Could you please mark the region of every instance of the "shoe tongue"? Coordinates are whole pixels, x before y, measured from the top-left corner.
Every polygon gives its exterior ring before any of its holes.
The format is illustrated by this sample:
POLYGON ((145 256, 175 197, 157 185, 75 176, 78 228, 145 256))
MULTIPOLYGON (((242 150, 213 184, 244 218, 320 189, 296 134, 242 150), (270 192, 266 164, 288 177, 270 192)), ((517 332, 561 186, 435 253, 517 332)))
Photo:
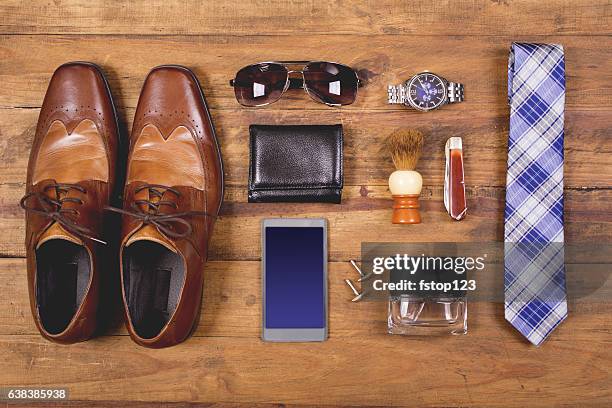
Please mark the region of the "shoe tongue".
MULTIPOLYGON (((172 242, 159 232, 155 226, 148 224, 149 225, 144 225, 131 236, 125 245, 128 246, 137 241, 148 241, 155 242, 162 245, 176 254, 178 252, 172 242)), ((138 200, 150 200, 153 202, 157 202, 162 198, 149 193, 149 189, 143 189, 136 194, 135 199, 138 200)), ((145 205, 141 205, 141 211, 149 211, 149 208, 145 205)))
MULTIPOLYGON (((78 236, 67 230, 55 220, 46 231, 41 235, 37 244, 37 249, 44 243, 50 240, 57 239, 65 240, 80 245, 84 245, 82 240, 78 236)), ((78 193, 74 190, 62 191, 58 191, 50 188, 47 193, 52 199, 57 200, 67 197, 75 196, 76 197, 78 193)), ((73 204, 70 202, 66 202, 62 208, 70 208, 73 204)))
POLYGON ((144 225, 130 237, 126 244, 126 247, 130 245, 135 242, 142 241, 149 241, 157 243, 162 245, 173 252, 177 253, 176 249, 170 240, 169 240, 159 232, 155 226, 151 225, 144 225))

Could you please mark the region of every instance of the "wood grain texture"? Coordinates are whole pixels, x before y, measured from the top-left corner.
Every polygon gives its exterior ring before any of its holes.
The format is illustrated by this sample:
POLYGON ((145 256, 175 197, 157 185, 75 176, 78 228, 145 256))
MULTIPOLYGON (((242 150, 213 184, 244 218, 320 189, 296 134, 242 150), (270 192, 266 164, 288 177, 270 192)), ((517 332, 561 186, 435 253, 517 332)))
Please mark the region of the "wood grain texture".
MULTIPOLYGON (((53 71, 61 64, 73 60, 85 60, 100 64, 108 75, 120 108, 135 107, 145 75, 156 65, 171 63, 185 65, 193 69, 199 77, 211 108, 233 109, 238 107, 233 91, 228 82, 241 67, 260 61, 281 60, 320 60, 337 61, 353 66, 368 83, 361 89, 357 102, 336 112, 363 112, 368 110, 403 111, 407 118, 425 115, 397 106, 387 105, 387 84, 400 82, 423 70, 430 70, 451 80, 466 84, 466 101, 451 108, 428 113, 430 120, 444 120, 446 114, 461 112, 464 116, 484 110, 502 113, 507 111, 507 65, 509 48, 512 41, 557 42, 564 44, 568 77, 566 99, 568 109, 609 110, 612 105, 612 72, 607 68, 612 56, 612 36, 552 36, 522 37, 512 36, 487 37, 458 35, 445 37, 425 35, 372 36, 364 35, 320 35, 306 36, 297 34, 289 37, 255 35, 246 37, 216 36, 112 36, 27 35, 21 36, 0 35, 0 80, 4 84, 0 94, 0 107, 39 107, 53 71), (428 50, 424 55, 424 43, 428 50)), ((303 109, 334 110, 311 100, 301 90, 291 90, 283 100, 263 109, 248 109, 249 114, 255 116, 262 111, 303 109)))
MULTIPOLYGON (((467 186, 504 187, 506 182, 508 113, 485 110, 469 113, 453 107, 431 114, 416 114, 403 111, 338 112, 338 110, 277 112, 264 109, 255 111, 242 109, 213 109, 212 114, 220 143, 225 167, 225 182, 227 186, 245 187, 248 181, 249 151, 249 125, 254 123, 265 124, 313 124, 312 117, 317 117, 316 123, 332 124, 342 123, 344 131, 344 182, 350 186, 375 185, 380 186, 387 185, 389 175, 394 169, 385 147, 386 137, 396 129, 408 125, 422 130, 426 138, 422 156, 417 167, 428 185, 442 185, 444 178, 444 144, 450 135, 463 137, 467 186)), ((612 170, 608 159, 612 152, 612 116, 589 110, 573 110, 566 113, 565 164, 565 186, 569 188, 609 187, 612 170)), ((25 181, 30 146, 33 139, 39 109, 0 109, 0 184, 25 181)), ((122 109, 123 129, 132 128, 134 109, 122 109)))
MULTIPOLYGON (((261 325, 261 270, 259 261, 211 261, 206 264, 205 271, 204 299, 200 324, 194 334, 197 337, 236 337, 259 338, 261 325)), ((386 303, 368 296, 368 301, 351 303, 352 293, 343 280, 347 278, 354 280, 357 276, 351 265, 346 262, 330 262, 329 275, 329 323, 332 337, 362 338, 373 332, 384 333, 386 329, 386 303)), ((10 299, 3 299, 0 303, 0 335, 33 335, 38 333, 30 315, 27 291, 25 259, 0 259, 0 288, 3 292, 13 294, 10 299)), ((570 326, 573 328, 553 337, 558 341, 586 340, 595 336, 612 334, 612 325, 608 320, 608 309, 602 301, 607 294, 612 292, 612 281, 599 288, 595 294, 589 297, 571 298, 570 305, 571 313, 570 326)), ((502 307, 500 295, 498 302, 470 302, 470 335, 495 335, 501 333, 512 338, 513 329, 498 315, 502 307)), ((123 326, 120 310, 116 306, 121 302, 118 287, 105 292, 116 298, 108 306, 100 308, 108 322, 99 334, 106 336, 110 335, 127 336, 127 332, 123 326)), ((573 289, 583 280, 584 274, 579 270, 586 265, 568 265, 568 286, 573 289)), ((483 277, 481 284, 488 283, 489 287, 503 287, 503 275, 483 277)), ((107 272, 117 277, 117 271, 107 272)), ((592 270, 589 276, 595 276, 592 270)))
MULTIPOLYGON (((529 346, 503 318, 503 304, 479 301, 469 305, 469 335, 461 337, 421 338, 385 335, 385 305, 380 302, 352 303, 343 279, 356 277, 347 260, 359 258, 361 241, 429 242, 434 241, 488 242, 502 240, 508 124, 506 85, 508 51, 511 41, 558 42, 565 47, 567 76, 565 139, 565 230, 566 242, 612 242, 612 114, 612 4, 606 0, 554 0, 328 1, 208 1, 136 0, 131 2, 70 0, 38 1, 0 0, 0 356, 0 386, 62 386, 70 389, 70 407, 148 407, 162 400, 170 407, 376 406, 485 407, 612 406, 612 328, 608 303, 571 302, 570 315, 540 349, 529 346), (211 244, 201 321, 193 337, 181 346, 163 350, 147 350, 132 343, 122 325, 115 272, 110 270, 99 336, 88 342, 66 347, 49 343, 38 336, 29 312, 23 242, 23 213, 16 205, 23 193, 28 156, 43 95, 55 67, 70 60, 89 60, 102 66, 110 82, 124 136, 131 125, 141 86, 150 68, 167 62, 192 67, 201 81, 216 126, 225 165, 226 196, 211 244), (326 217, 329 222, 330 340, 321 344, 268 344, 260 341, 260 222, 264 217, 326 217), (247 204, 246 189, 248 173, 248 126, 253 123, 272 124, 342 123, 345 131, 344 158, 345 185, 342 204, 247 204), (297 89, 266 109, 243 109, 237 105, 228 81, 240 67, 260 60, 327 59, 353 65, 367 82, 354 105, 335 110, 316 103, 297 89), (426 181, 421 200, 423 224, 405 227, 390 224, 391 202, 386 185, 392 167, 382 148, 386 136, 398 127, 416 127, 426 134, 426 144, 418 168, 426 181), (386 85, 402 81, 425 68, 466 85, 466 102, 425 114, 386 104, 386 85), (452 222, 442 207, 443 144, 450 135, 464 138, 469 213, 466 221, 452 222)), ((571 270, 567 282, 580 279, 579 271, 571 270)), ((490 284, 501 285, 502 276, 493 276, 490 284)))
MULTIPOLYGON (((455 222, 450 219, 443 207, 442 189, 438 186, 426 186, 422 194, 421 205, 422 224, 408 226, 390 224, 392 202, 385 187, 364 185, 344 187, 343 202, 339 205, 315 204, 250 204, 246 202, 246 188, 229 188, 216 225, 210 249, 210 260, 254 260, 260 256, 260 224, 262 219, 276 217, 325 217, 329 223, 329 255, 331 260, 346 260, 358 257, 361 241, 412 242, 474 242, 503 241, 504 190, 492 188, 471 188, 467 190, 469 214, 465 222, 455 222)), ((565 190, 565 234, 567 242, 609 242, 612 231, 612 216, 609 209, 609 203, 612 198, 612 190, 608 189, 590 190, 565 190)), ((0 242, 0 255, 5 256, 20 257, 25 256, 23 244, 24 234, 23 212, 15 204, 21 196, 23 188, 0 187, 0 191, 5 192, 6 207, 2 202, 0 220, 3 225, 3 236, 0 242)))
POLYGON ((536 407, 563 406, 605 406, 610 400, 609 341, 552 341, 540 349, 527 349, 518 336, 467 336, 459 338, 411 339, 373 333, 366 337, 356 338, 334 337, 320 344, 266 344, 255 338, 195 337, 180 346, 161 351, 140 348, 124 337, 109 336, 70 347, 63 347, 45 341, 38 336, 22 336, 17 343, 14 336, 0 336, 0 348, 6 351, 0 381, 6 384, 60 386, 69 386, 74 399, 103 400, 112 395, 123 400, 164 401, 275 402, 294 404, 310 404, 315 401, 341 405, 453 406, 504 407, 510 405, 536 407), (511 400, 499 396, 512 395, 511 400))
POLYGON ((139 348, 117 337, 108 337, 69 348, 53 345, 35 336, 24 336, 22 342, 15 344, 12 337, 0 336, 0 347, 10 350, 3 365, 11 375, 1 374, 0 379, 4 384, 9 379, 18 384, 70 385, 72 398, 107 399, 106 390, 112 389, 114 395, 127 400, 205 400, 239 402, 272 402, 307 403, 315 398, 312 392, 318 388, 325 391, 327 402, 339 404, 448 405, 490 406, 498 392, 511 392, 517 404, 526 403, 538 388, 538 400, 575 403, 586 398, 592 403, 602 403, 609 398, 609 390, 605 387, 610 368, 603 361, 609 344, 594 345, 584 342, 554 342, 536 356, 537 350, 525 351, 520 341, 492 338, 475 341, 467 338, 432 341, 389 338, 381 334, 364 339, 331 338, 323 344, 264 344, 255 339, 195 338, 180 347, 158 352, 139 348), (593 387, 587 396, 570 395, 560 398, 569 389, 582 389, 586 383, 583 377, 587 373, 593 387), (556 367, 572 365, 576 378, 559 377, 556 367), (309 370, 295 370, 297 360, 309 370), (439 354, 430 352, 432 348, 440 350, 439 354), (470 358, 470 354, 480 356, 477 360, 470 358))
POLYGON ((327 33, 358 34, 418 34, 424 32, 442 36, 460 34, 493 35, 546 35, 550 34, 569 35, 609 35, 612 31, 612 8, 606 0, 589 1, 551 0, 545 2, 524 0, 464 0, 416 1, 373 0, 363 1, 346 0, 326 1, 305 0, 275 1, 250 0, 238 2, 206 1, 169 2, 160 0, 141 0, 126 2, 117 0, 98 2, 85 0, 49 2, 38 0, 25 3, 18 0, 9 0, 0 4, 0 32, 9 34, 24 33, 119 34, 208 34, 225 36, 254 34, 279 35, 327 33))

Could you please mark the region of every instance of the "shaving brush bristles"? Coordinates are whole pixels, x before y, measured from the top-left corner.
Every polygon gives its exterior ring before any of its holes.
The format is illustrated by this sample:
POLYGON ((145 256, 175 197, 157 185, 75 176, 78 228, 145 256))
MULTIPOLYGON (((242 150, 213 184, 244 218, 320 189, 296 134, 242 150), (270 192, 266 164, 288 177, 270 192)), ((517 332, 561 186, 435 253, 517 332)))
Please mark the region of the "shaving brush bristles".
POLYGON ((391 155, 392 160, 397 170, 415 170, 417 164, 421 154, 423 143, 423 135, 420 131, 412 129, 401 129, 394 132, 388 137, 387 144, 388 149, 391 155))
POLYGON ((397 224, 417 224, 421 222, 418 198, 422 189, 422 176, 415 169, 418 161, 420 157, 423 144, 423 134, 417 130, 407 129, 401 129, 392 133, 387 140, 387 146, 396 169, 389 177, 389 188, 394 200, 393 208, 392 223, 397 224))

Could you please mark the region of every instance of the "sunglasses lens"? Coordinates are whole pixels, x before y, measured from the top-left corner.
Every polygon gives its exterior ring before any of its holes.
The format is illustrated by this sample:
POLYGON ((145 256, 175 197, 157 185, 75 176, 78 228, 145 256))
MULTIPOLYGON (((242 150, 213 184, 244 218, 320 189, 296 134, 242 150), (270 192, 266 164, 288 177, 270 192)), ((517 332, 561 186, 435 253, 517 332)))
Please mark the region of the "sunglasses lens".
POLYGON ((339 64, 324 62, 314 62, 307 65, 304 69, 304 74, 305 86, 310 95, 319 102, 336 105, 347 105, 353 103, 356 97, 358 85, 357 73, 352 68, 339 64))
POLYGON ((241 105, 248 106, 259 106, 277 101, 281 96, 285 88, 287 81, 288 73, 286 68, 280 64, 266 63, 245 66, 237 73, 234 82, 234 87, 236 99, 241 105))

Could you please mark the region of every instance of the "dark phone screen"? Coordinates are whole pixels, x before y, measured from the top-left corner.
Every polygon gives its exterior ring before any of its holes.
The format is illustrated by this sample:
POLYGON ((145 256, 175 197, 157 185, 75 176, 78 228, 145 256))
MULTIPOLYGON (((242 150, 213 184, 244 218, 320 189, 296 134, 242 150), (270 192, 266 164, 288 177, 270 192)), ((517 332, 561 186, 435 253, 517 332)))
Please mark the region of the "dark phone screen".
POLYGON ((266 328, 325 328, 324 263, 324 227, 266 227, 265 232, 265 324, 266 328))

